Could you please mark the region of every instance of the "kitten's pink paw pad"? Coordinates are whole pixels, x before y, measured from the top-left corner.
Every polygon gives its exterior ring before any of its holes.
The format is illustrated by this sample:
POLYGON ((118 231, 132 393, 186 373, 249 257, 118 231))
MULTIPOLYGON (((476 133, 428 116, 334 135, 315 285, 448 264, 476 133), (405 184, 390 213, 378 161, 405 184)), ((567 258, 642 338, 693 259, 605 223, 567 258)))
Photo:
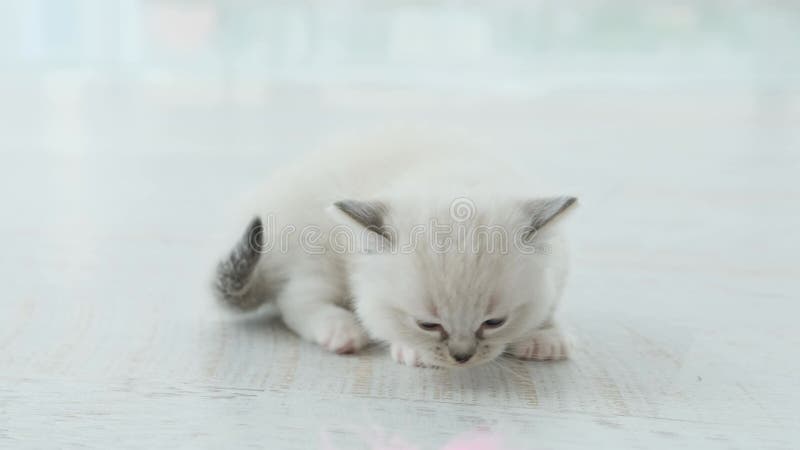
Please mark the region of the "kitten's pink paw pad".
POLYGON ((320 338, 318 342, 321 346, 332 352, 339 354, 349 354, 357 352, 368 343, 368 338, 362 327, 358 323, 354 317, 345 316, 332 319, 326 323, 324 328, 319 334, 320 338))
POLYGON ((392 344, 391 346, 390 353, 393 360, 398 363, 414 367, 424 367, 424 366, 417 351, 409 347, 399 344, 392 344))
POLYGON ((526 341, 512 345, 510 349, 510 353, 517 358, 529 360, 561 360, 566 359, 570 356, 572 349, 572 344, 569 338, 556 330, 542 330, 526 341))

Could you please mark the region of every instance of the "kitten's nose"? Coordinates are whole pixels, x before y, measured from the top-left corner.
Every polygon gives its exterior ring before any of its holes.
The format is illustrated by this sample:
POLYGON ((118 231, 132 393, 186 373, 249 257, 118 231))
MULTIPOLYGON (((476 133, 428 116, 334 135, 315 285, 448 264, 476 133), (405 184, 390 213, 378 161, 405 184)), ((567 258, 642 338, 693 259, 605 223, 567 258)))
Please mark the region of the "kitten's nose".
POLYGON ((455 361, 461 364, 465 363, 470 360, 474 353, 452 353, 451 355, 455 361))

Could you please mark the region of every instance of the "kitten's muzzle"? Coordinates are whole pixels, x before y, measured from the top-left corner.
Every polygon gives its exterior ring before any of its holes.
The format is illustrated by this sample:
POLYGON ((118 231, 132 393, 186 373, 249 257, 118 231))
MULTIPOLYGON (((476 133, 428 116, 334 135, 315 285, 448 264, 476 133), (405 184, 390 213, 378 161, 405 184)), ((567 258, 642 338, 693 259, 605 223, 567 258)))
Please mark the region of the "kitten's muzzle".
POLYGON ((474 354, 474 352, 472 353, 451 353, 451 357, 459 364, 463 364, 467 362, 471 359, 474 354))
POLYGON ((453 361, 458 364, 465 364, 474 356, 477 350, 477 341, 472 337, 460 336, 456 335, 449 338, 447 344, 449 354, 453 361))

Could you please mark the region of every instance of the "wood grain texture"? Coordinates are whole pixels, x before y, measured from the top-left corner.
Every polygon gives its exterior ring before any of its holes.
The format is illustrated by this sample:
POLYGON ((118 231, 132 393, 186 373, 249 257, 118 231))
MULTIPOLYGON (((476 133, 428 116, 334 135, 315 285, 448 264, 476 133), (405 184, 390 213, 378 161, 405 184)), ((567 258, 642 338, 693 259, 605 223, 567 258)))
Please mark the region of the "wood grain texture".
MULTIPOLYGON (((791 449, 800 447, 800 377, 798 315, 800 228, 800 87, 796 71, 797 45, 788 40, 770 50, 784 65, 770 65, 756 46, 706 68, 704 79, 688 69, 659 85, 645 69, 616 81, 585 81, 511 99, 495 92, 442 93, 420 86, 313 84, 303 87, 212 75, 197 77, 178 71, 173 85, 144 70, 125 77, 100 67, 95 78, 47 68, 30 80, 0 73, 0 104, 0 226, 3 293, 0 297, 0 448, 323 448, 326 442, 342 450, 368 448, 371 441, 398 436, 420 449, 435 449, 462 432, 488 428, 506 437, 511 449, 618 448, 791 449), (215 306, 208 287, 214 263, 234 241, 249 218, 235 216, 237 198, 264 179, 282 161, 327 141, 339 130, 357 130, 395 121, 415 121, 470 129, 497 152, 508 152, 535 176, 553 182, 579 197, 582 205, 571 218, 576 262, 561 315, 579 345, 572 361, 535 363, 510 360, 469 371, 421 370, 395 365, 379 345, 353 356, 335 356, 295 338, 273 315, 233 316, 215 306)), ((620 64, 639 67, 643 60, 619 55, 620 64)))

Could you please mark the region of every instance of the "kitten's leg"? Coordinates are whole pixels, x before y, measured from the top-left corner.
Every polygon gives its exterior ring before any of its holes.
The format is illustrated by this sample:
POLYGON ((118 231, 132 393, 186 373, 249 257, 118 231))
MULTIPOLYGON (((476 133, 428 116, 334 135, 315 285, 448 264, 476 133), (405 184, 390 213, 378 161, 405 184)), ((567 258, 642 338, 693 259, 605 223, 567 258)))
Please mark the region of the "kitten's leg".
POLYGON ((507 352, 515 357, 526 360, 560 360, 568 358, 572 350, 572 342, 568 335, 566 335, 560 327, 553 323, 548 323, 543 327, 536 330, 525 339, 509 346, 507 352))
POLYGON ((283 292, 278 296, 277 303, 286 325, 304 339, 316 343, 330 351, 341 354, 353 353, 359 350, 368 343, 368 336, 352 312, 336 304, 343 294, 334 282, 318 276, 298 276, 291 278, 283 292))
POLYGON ((414 367, 426 367, 421 360, 418 352, 412 348, 401 344, 396 344, 392 343, 390 350, 390 354, 393 360, 398 363, 401 364, 414 367))

